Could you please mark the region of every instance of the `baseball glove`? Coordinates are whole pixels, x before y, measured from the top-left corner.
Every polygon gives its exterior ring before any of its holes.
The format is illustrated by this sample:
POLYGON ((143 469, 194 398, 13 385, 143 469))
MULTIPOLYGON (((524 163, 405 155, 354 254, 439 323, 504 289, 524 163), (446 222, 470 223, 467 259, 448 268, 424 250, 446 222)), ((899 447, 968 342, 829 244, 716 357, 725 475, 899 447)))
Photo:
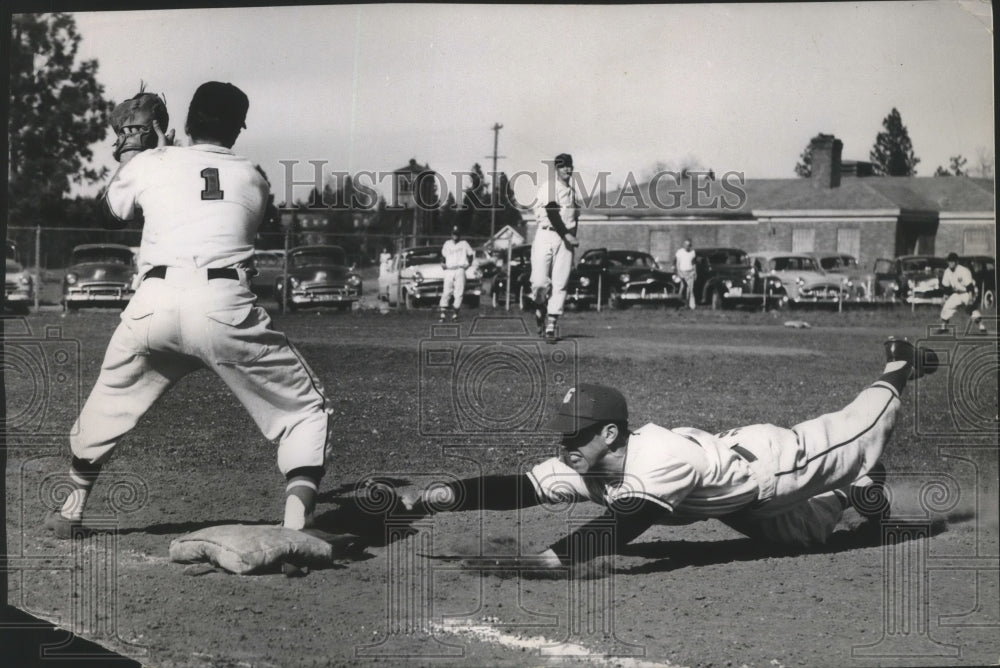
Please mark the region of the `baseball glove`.
POLYGON ((113 156, 119 162, 122 154, 134 151, 143 151, 158 146, 158 138, 153 122, 157 122, 162 132, 166 132, 169 118, 165 100, 162 96, 145 92, 141 86, 139 93, 133 97, 118 104, 111 113, 111 125, 117 137, 114 145, 113 156))

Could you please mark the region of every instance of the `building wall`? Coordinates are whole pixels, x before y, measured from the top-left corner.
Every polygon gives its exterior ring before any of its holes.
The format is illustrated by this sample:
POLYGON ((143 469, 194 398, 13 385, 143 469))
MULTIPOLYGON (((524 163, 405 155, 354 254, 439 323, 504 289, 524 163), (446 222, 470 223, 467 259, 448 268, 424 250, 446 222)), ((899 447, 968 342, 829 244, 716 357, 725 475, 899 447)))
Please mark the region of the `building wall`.
POLYGON ((943 256, 951 252, 970 255, 987 254, 996 257, 996 228, 995 221, 943 221, 938 230, 936 245, 937 254, 943 256))

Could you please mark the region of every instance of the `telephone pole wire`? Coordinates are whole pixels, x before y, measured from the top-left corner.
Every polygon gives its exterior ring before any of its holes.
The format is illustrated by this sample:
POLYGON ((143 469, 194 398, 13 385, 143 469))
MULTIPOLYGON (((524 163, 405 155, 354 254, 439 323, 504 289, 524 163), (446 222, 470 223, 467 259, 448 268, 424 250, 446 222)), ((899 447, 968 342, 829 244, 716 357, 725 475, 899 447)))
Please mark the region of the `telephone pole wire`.
POLYGON ((494 146, 492 156, 486 157, 492 157, 491 190, 491 231, 490 238, 492 239, 495 233, 495 223, 496 211, 498 203, 497 190, 497 162, 498 158, 503 158, 506 156, 498 156, 497 152, 498 148, 498 138, 499 130, 503 128, 503 124, 495 123, 492 129, 494 133, 494 146))

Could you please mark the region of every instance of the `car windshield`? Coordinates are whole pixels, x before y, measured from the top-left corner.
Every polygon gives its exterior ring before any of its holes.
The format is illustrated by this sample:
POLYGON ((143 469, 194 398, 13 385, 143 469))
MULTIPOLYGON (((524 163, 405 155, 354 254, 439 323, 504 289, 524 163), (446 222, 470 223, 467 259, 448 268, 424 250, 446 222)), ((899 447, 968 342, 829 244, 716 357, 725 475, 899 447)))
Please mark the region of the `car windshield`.
POLYGON ((290 263, 292 267, 302 267, 320 265, 345 265, 345 257, 343 252, 338 249, 328 249, 324 250, 312 250, 293 253, 290 258, 290 263))
POLYGON ((736 251, 721 250, 715 251, 705 255, 710 264, 718 266, 722 265, 745 266, 749 266, 749 259, 746 253, 736 251))
POLYGON ((73 252, 72 264, 92 263, 111 264, 131 265, 133 259, 133 255, 131 251, 127 249, 99 248, 93 248, 89 249, 78 249, 73 252))
POLYGON ((858 267, 857 261, 853 257, 847 256, 828 256, 820 259, 820 264, 823 269, 830 271, 840 269, 849 269, 858 267))
POLYGON ((409 266, 427 264, 439 264, 444 260, 438 248, 428 248, 408 251, 406 255, 406 264, 409 266))
POLYGON ((656 264, 651 256, 643 253, 627 252, 610 252, 607 257, 609 266, 616 267, 643 268, 655 268, 656 264))
POLYGON ((935 269, 944 269, 947 265, 947 261, 942 258, 926 257, 924 258, 912 258, 906 259, 901 261, 902 270, 906 272, 912 272, 931 271, 935 269))
POLYGON ((267 253, 256 254, 253 259, 255 265, 259 267, 268 267, 279 266, 283 264, 283 258, 277 254, 267 253))
POLYGON ((804 271, 817 271, 817 266, 814 260, 811 258, 799 256, 793 256, 789 257, 777 257, 772 259, 770 263, 770 268, 777 271, 787 271, 791 270, 804 271))

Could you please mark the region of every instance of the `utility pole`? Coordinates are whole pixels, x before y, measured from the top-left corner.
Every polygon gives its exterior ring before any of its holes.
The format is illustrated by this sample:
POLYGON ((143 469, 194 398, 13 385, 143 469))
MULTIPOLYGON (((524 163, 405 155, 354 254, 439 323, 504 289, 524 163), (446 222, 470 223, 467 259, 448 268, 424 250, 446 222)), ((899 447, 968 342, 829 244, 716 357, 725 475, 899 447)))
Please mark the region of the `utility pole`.
POLYGON ((495 235, 495 224, 496 210, 498 202, 497 193, 497 160, 506 156, 497 156, 498 144, 498 138, 499 130, 504 126, 496 122, 492 128, 494 135, 494 147, 492 156, 485 157, 492 157, 492 171, 491 176, 492 180, 491 191, 491 230, 490 239, 495 235))

